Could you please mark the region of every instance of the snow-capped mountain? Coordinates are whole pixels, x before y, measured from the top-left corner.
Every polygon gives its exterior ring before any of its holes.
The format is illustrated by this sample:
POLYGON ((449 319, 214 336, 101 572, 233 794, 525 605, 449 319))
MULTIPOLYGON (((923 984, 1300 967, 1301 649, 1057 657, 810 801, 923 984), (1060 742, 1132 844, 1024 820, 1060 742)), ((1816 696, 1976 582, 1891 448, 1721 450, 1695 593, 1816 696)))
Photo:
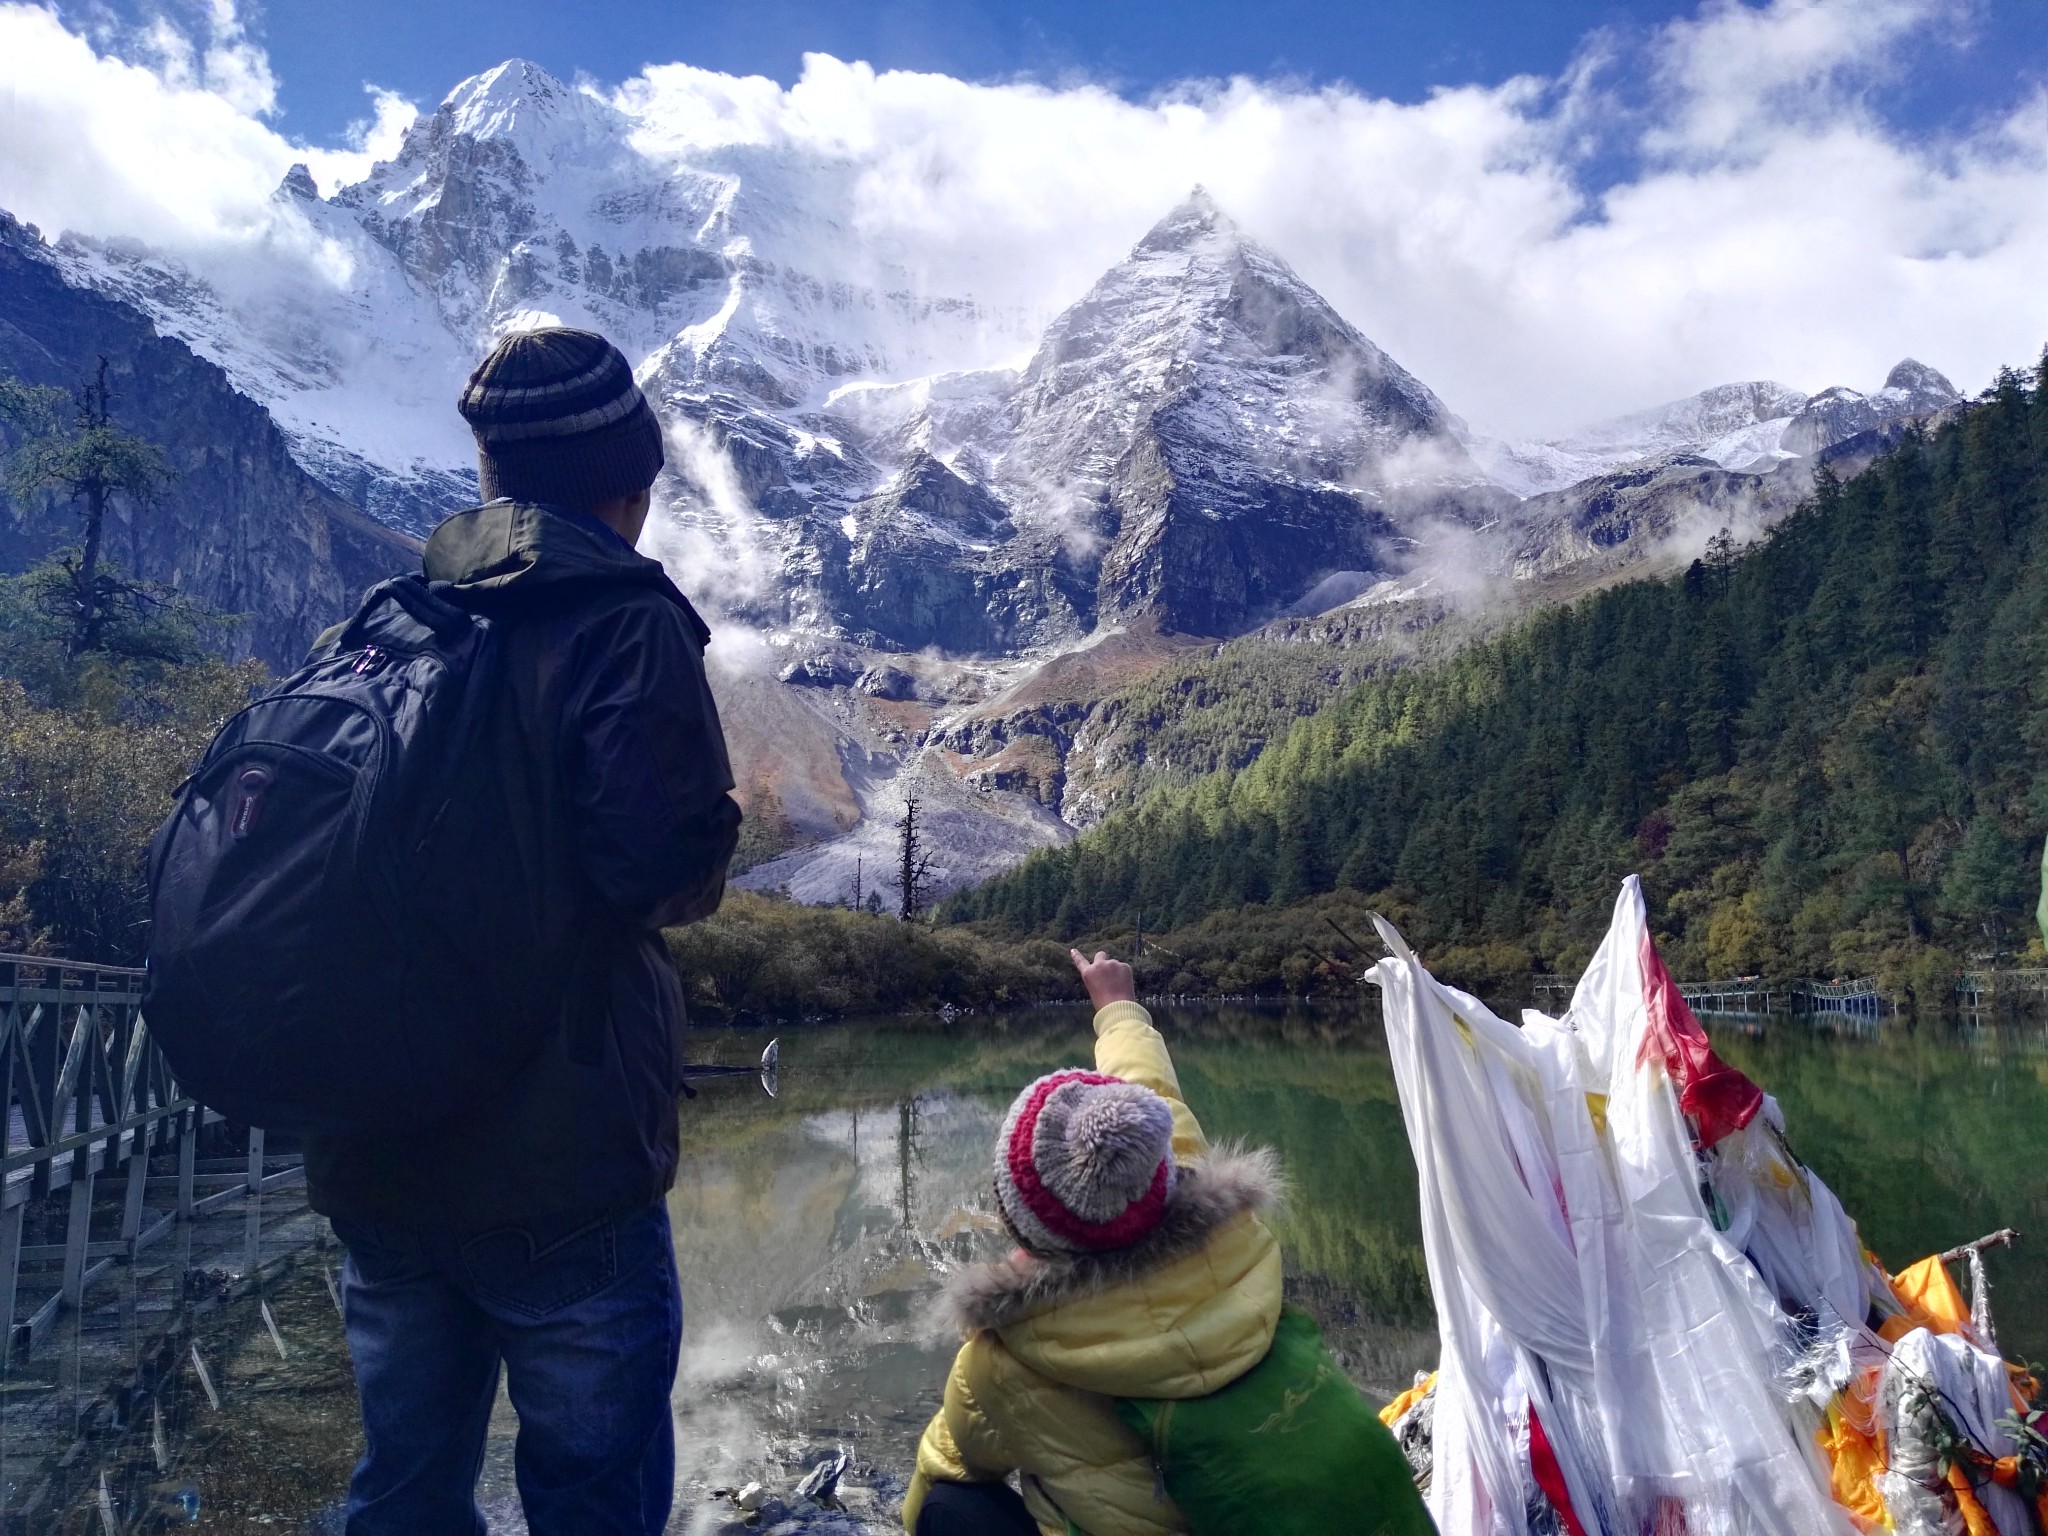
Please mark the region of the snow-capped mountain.
POLYGON ((842 168, 774 146, 665 144, 621 108, 516 60, 462 83, 367 179, 324 200, 301 170, 285 179, 264 245, 314 250, 333 281, 289 286, 261 281, 264 264, 198 275, 132 246, 66 244, 72 276, 136 303, 270 407, 309 470, 374 514, 415 534, 470 492, 470 448, 451 403, 472 360, 505 330, 556 321, 601 329, 626 348, 674 427, 662 547, 714 606, 754 623, 889 648, 994 653, 1077 639, 1105 620, 1227 635, 1284 608, 1332 573, 1391 571, 1422 517, 1483 518, 1502 501, 1462 447, 1462 427, 1441 403, 1198 192, 1054 323, 922 289, 906 257, 862 238, 842 168))
POLYGON ((1101 623, 1148 624, 1194 634, 1230 635, 1280 610, 1337 570, 1396 570, 1423 520, 1483 516, 1507 501, 1468 458, 1449 410, 1198 191, 1048 328, 1025 367, 834 390, 817 408, 779 409, 728 386, 676 346, 650 364, 669 417, 685 424, 673 503, 676 534, 710 557, 775 573, 754 592, 749 615, 766 624, 832 631, 881 648, 984 654, 1079 638, 1101 623))
POLYGON ((199 274, 131 244, 66 241, 59 249, 74 279, 134 302, 269 408, 310 470, 384 520, 418 533, 474 491, 473 446, 451 406, 476 359, 505 331, 556 322, 599 328, 665 380, 688 378, 767 409, 801 408, 850 379, 899 381, 967 362, 1023 356, 1044 317, 987 309, 962 296, 925 292, 908 266, 853 228, 853 187, 831 160, 753 144, 696 147, 659 142, 646 123, 517 59, 464 82, 410 130, 397 157, 325 201, 297 167, 277 190, 277 215, 240 256, 199 274))
POLYGON ((1016 387, 1007 442, 991 457, 996 481, 1023 520, 1081 550, 1101 546, 1096 605, 1099 619, 1126 623, 1147 618, 1196 634, 1231 634, 1283 608, 1338 570, 1398 570, 1417 528, 1434 517, 1480 522, 1504 500, 1465 453, 1461 425, 1439 399, 1345 320, 1276 256, 1250 239, 1199 189, 1049 328, 1016 387))
MULTIPOLYGON (((946 884, 990 874, 1108 803, 1063 787, 1104 692, 1272 619, 1437 593, 1444 613, 1491 583, 1651 568, 1726 528, 1758 533, 1805 493, 1807 460, 1958 402, 1946 378, 1908 360, 1874 392, 1736 383, 1538 443, 1481 437, 1198 189, 1058 315, 998 307, 929 279, 908 234, 878 232, 846 163, 827 150, 701 134, 512 61, 462 83, 362 182, 323 195, 302 167, 282 181, 268 223, 199 272, 131 243, 64 240, 48 255, 70 283, 127 301, 268 409, 299 467, 386 527, 418 535, 475 493, 473 447, 453 404, 474 361, 506 331, 557 322, 603 330, 626 350, 668 427, 669 460, 646 545, 726 627, 714 657, 748 814, 791 851, 746 877, 828 901, 885 857, 891 819, 914 792, 941 847, 946 884)), ((310 595, 271 626, 283 637, 316 617, 310 595)), ((340 591, 330 560, 306 593, 340 591)))
POLYGON ((1926 415, 1956 403, 1962 398, 1946 377, 1911 358, 1896 364, 1880 389, 1867 395, 1840 385, 1811 396, 1771 380, 1721 385, 1665 405, 1600 422, 1560 439, 1518 442, 1483 440, 1473 443, 1474 455, 1496 482, 1524 497, 1555 491, 1650 460, 1689 455, 1729 470, 1762 473, 1789 459, 1808 457, 1857 435, 1901 419, 1926 415))
POLYGON ((818 148, 678 135, 672 120, 568 85, 517 59, 461 83, 366 179, 327 197, 296 167, 274 197, 275 216, 239 255, 198 273, 127 243, 60 242, 68 275, 134 303, 271 410, 303 466, 375 517, 415 535, 473 493, 472 447, 452 404, 474 359, 505 331, 552 321, 599 328, 625 347, 672 428, 656 546, 709 607, 769 631, 884 650, 999 656, 1076 641, 1106 624, 1221 636, 1399 573, 1432 537, 1510 517, 1515 500, 1679 454, 1754 470, 1956 398, 1940 375, 1908 362, 1871 396, 1837 388, 1811 397, 1777 383, 1732 384, 1550 442, 1509 444, 1481 438, 1197 189, 1062 315, 1037 317, 931 288, 904 236, 876 234, 844 164, 818 148))

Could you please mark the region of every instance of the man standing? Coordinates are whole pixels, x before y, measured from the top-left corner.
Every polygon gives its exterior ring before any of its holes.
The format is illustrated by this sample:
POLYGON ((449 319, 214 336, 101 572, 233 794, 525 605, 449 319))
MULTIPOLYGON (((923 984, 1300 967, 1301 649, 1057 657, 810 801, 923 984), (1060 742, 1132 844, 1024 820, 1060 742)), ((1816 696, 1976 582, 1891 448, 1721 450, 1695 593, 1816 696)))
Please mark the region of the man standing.
POLYGON ((500 758, 522 778, 533 857, 574 906, 580 956, 558 1031, 501 1095, 422 1141, 308 1136, 309 1193, 345 1244, 345 1324, 360 1392, 366 1449, 348 1490, 349 1536, 440 1536, 485 1530, 473 1496, 502 1365, 519 1424, 514 1465, 528 1527, 537 1536, 661 1532, 673 1501, 673 1427, 669 1396, 680 1350, 681 1306, 664 1198, 675 1173, 684 999, 659 930, 715 911, 740 820, 720 726, 702 664, 709 631, 657 563, 635 553, 663 455, 661 431, 622 354, 597 334, 555 328, 508 336, 474 372, 459 406, 478 440, 483 505, 442 522, 425 548, 425 575, 445 594, 503 626, 509 699, 500 758))

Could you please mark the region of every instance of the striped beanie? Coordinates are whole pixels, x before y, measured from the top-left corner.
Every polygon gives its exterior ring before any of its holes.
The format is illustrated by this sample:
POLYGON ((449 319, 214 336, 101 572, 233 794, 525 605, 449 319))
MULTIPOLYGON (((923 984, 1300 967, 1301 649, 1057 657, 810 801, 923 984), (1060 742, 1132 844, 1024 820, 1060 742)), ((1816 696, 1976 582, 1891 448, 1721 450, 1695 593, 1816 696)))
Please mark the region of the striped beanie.
POLYGON ((1171 1156, 1172 1112, 1163 1097, 1140 1085, 1091 1071, 1064 1070, 1039 1079, 1024 1090, 1010 1107, 996 1146, 994 1182, 997 1201, 1010 1228, 1027 1250, 1046 1256, 1118 1249, 1135 1245, 1159 1225, 1176 1186, 1176 1168, 1171 1156))
POLYGON ((458 405, 478 443, 480 488, 484 501, 504 498, 584 508, 634 494, 650 485, 664 463, 661 429, 624 356, 601 335, 576 329, 550 328, 507 335, 473 372, 458 405))

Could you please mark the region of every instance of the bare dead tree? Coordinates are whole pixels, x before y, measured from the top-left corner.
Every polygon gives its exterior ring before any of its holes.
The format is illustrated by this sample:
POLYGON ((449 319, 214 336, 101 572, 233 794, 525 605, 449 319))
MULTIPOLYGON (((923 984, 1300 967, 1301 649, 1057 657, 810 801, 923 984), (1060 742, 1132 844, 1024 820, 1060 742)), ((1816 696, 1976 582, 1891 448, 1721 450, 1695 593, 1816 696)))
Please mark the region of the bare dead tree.
POLYGON ((932 855, 924 846, 919 829, 920 801, 914 796, 906 799, 903 817, 899 823, 899 858, 898 881, 900 892, 899 917, 905 921, 915 920, 927 907, 932 876, 932 855))

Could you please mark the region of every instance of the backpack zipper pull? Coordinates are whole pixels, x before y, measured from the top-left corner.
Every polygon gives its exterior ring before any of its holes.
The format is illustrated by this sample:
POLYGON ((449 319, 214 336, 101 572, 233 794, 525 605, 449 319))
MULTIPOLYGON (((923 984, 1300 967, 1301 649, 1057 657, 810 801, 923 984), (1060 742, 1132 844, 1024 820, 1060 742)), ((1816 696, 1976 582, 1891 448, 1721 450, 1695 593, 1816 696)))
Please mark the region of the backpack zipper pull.
POLYGON ((354 675, 363 675, 379 665, 384 654, 379 647, 373 645, 365 647, 358 660, 351 670, 354 675))
POLYGON ((250 767, 236 777, 236 797, 230 820, 230 835, 237 841, 245 839, 254 829, 262 811, 263 801, 273 778, 272 772, 265 767, 250 767))

